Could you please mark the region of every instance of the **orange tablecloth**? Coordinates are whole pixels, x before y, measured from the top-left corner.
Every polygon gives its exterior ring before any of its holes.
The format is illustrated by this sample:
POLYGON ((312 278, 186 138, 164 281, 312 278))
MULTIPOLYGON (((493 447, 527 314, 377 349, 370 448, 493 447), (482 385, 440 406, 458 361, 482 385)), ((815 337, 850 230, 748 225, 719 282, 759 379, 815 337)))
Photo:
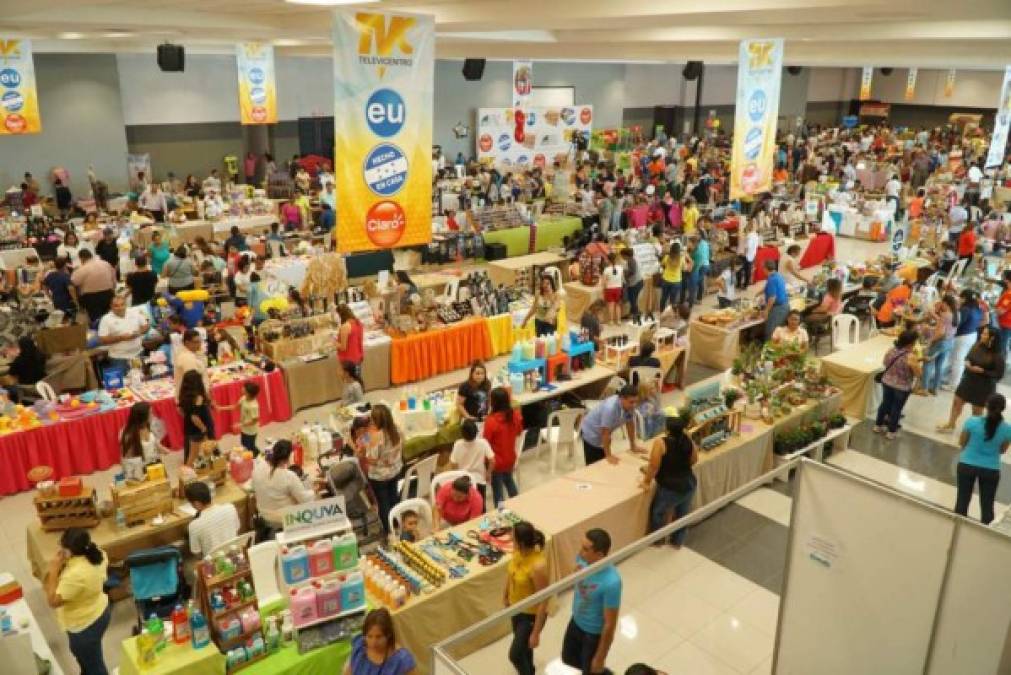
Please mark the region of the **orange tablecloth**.
POLYGON ((466 367, 475 359, 490 359, 494 353, 486 319, 474 318, 446 328, 400 338, 393 338, 391 346, 391 383, 396 385, 428 378, 439 374, 466 367))

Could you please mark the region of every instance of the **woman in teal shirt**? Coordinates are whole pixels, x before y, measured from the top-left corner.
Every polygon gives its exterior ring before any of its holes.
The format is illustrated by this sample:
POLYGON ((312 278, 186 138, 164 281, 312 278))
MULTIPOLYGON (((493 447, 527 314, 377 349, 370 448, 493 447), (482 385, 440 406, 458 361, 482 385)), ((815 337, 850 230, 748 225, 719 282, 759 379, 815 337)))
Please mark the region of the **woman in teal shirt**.
POLYGON ((988 525, 994 518, 994 500, 1000 477, 1001 454, 1005 452, 1011 442, 1011 425, 1005 422, 1002 414, 1006 406, 1005 396, 994 393, 986 402, 986 416, 974 416, 965 422, 960 439, 961 452, 957 469, 957 495, 955 512, 966 517, 976 480, 979 479, 981 522, 988 525))
POLYGON ((700 223, 698 230, 698 240, 692 252, 691 290, 687 301, 691 304, 701 301, 705 293, 705 282, 710 270, 710 246, 704 224, 700 223))
POLYGON ((153 272, 160 277, 164 266, 171 255, 171 251, 169 245, 163 241, 161 233, 157 231, 152 234, 151 244, 148 250, 151 263, 151 267, 153 272))

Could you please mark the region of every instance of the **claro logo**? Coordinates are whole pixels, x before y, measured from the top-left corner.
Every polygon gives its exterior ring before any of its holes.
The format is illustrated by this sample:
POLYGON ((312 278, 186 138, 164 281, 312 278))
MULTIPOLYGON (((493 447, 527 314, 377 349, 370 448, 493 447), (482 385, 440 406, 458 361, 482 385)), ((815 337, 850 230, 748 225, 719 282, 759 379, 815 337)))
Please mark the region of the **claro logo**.
POLYGON ((365 223, 367 235, 372 243, 379 247, 386 248, 394 246, 402 237, 406 228, 406 217, 402 208, 398 203, 386 200, 378 202, 371 207, 366 215, 365 223))
POLYGON ((358 50, 360 63, 364 65, 376 65, 381 78, 388 66, 405 66, 410 67, 413 63, 413 48, 407 38, 407 33, 416 23, 416 18, 373 13, 360 12, 355 14, 355 19, 359 33, 359 41, 358 50), (401 56, 393 56, 394 47, 400 52, 401 56))

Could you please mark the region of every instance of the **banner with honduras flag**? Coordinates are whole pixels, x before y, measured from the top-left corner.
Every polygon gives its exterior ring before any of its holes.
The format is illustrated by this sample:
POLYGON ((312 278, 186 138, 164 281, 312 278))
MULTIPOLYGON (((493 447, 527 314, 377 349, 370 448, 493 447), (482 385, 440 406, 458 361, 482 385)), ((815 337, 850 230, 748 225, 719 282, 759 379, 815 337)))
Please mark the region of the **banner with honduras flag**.
POLYGON ((338 186, 336 247, 340 253, 411 246, 430 242, 432 234, 432 144, 435 30, 433 16, 377 11, 335 10, 334 30, 335 118, 335 174, 338 186))
POLYGON ((16 135, 41 133, 41 125, 31 44, 29 39, 6 38, 0 37, 0 135, 16 135))
POLYGON ((996 112, 994 129, 984 168, 988 169, 1001 167, 1005 158, 1009 129, 1011 125, 1011 64, 1005 67, 1003 82, 996 112))
POLYGON ((275 124, 278 120, 273 45, 257 42, 245 42, 237 45, 237 61, 239 81, 240 118, 243 125, 275 124))
POLYGON ((775 137, 778 115, 783 57, 783 39, 761 39, 757 40, 745 40, 740 43, 731 171, 730 199, 736 199, 771 190, 775 151, 775 137))

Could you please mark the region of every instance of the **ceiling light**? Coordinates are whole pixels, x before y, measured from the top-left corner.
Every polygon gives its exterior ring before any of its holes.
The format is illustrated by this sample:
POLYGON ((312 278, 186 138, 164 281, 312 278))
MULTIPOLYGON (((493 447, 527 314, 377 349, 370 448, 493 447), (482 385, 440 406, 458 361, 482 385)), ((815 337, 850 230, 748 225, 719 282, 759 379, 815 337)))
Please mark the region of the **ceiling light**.
POLYGON ((129 37, 133 34, 123 31, 111 31, 103 34, 103 37, 108 38, 124 38, 129 37))
POLYGON ((68 40, 73 40, 82 39, 86 36, 82 33, 76 32, 62 32, 58 34, 58 38, 68 40))
POLYGON ((285 0, 290 4, 295 4, 321 6, 333 6, 350 5, 369 4, 379 2, 379 0, 285 0))
POLYGON ((273 40, 273 45, 280 47, 290 47, 303 46, 307 43, 303 40, 295 39, 282 38, 273 40))

